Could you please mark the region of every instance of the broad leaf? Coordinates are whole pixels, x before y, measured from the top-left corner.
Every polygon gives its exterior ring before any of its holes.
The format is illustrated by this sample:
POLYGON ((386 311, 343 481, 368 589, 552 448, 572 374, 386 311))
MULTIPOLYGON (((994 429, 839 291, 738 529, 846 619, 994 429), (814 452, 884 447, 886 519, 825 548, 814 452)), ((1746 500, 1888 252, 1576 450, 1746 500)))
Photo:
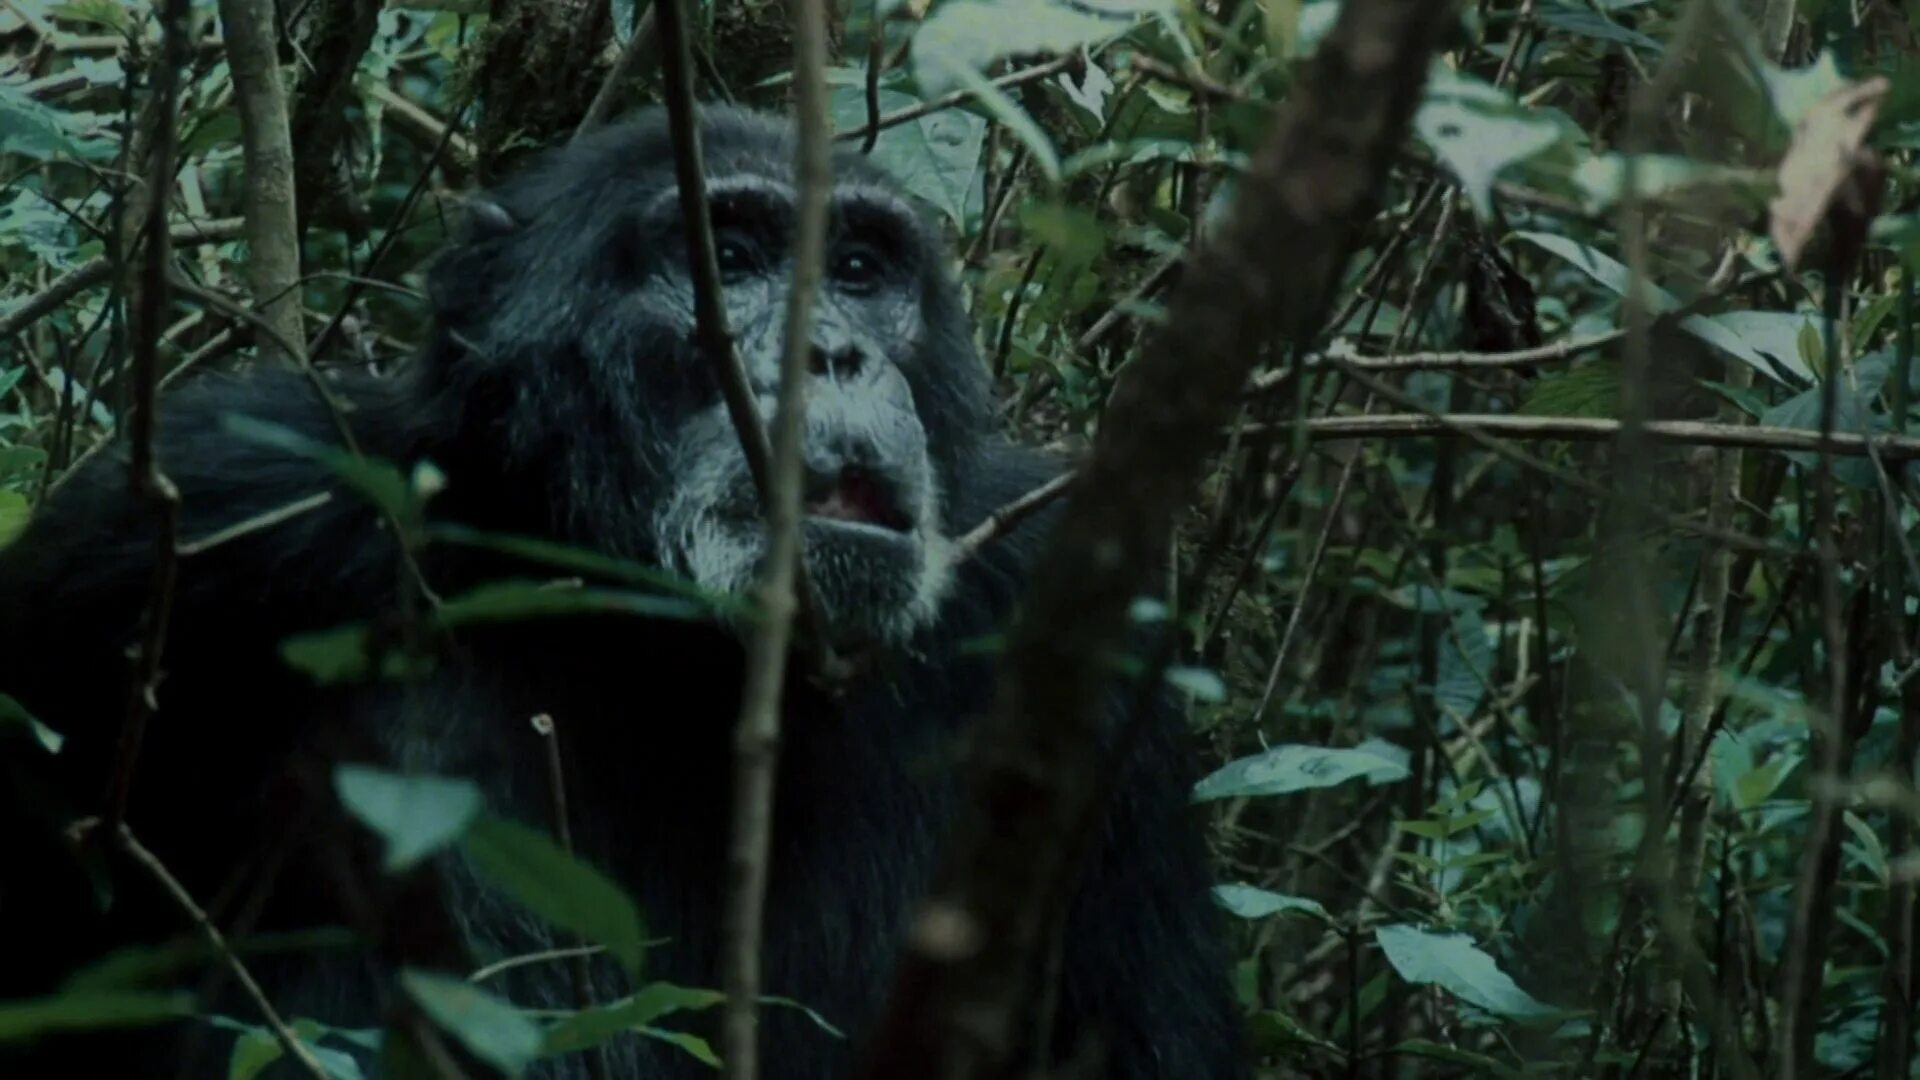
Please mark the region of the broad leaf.
POLYGON ((638 972, 646 938, 637 905, 621 888, 595 868, 567 852, 541 832, 518 823, 484 815, 465 832, 462 848, 480 873, 522 905, 557 926, 570 930, 603 947, 630 972, 638 972))
POLYGON ((548 1028, 544 1037, 543 1054, 550 1055, 572 1052, 596 1046, 614 1035, 648 1026, 671 1014, 682 1011, 706 1009, 725 1001, 725 995, 717 991, 689 988, 659 981, 644 987, 633 995, 620 1001, 580 1011, 548 1028))
POLYGON ((1525 992, 1464 934, 1432 932, 1403 923, 1378 927, 1374 934, 1394 969, 1409 983, 1438 986, 1475 1007, 1513 1020, 1552 1019, 1566 1015, 1562 1011, 1537 1001, 1525 992))
MULTIPOLYGON (((958 228, 966 226, 969 200, 975 190, 988 123, 978 115, 960 109, 946 109, 881 132, 868 159, 887 171, 906 191, 938 210, 958 228)), ((864 86, 836 88, 831 100, 836 129, 843 131, 862 129, 867 122, 867 98, 864 86)), ((883 116, 922 104, 921 99, 893 90, 878 91, 879 109, 883 116)))
POLYGON ((1492 85, 1454 71, 1443 64, 1436 64, 1413 123, 1417 133, 1458 179, 1477 216, 1484 221, 1492 219, 1492 187, 1499 174, 1509 166, 1552 147, 1561 137, 1561 125, 1537 111, 1527 110, 1492 85))
MULTIPOLYGON (((12 730, 26 735, 49 753, 59 753, 64 743, 64 737, 38 720, 15 699, 0 692, 0 734, 12 730)), ((4 510, 4 502, 0 500, 0 510, 4 510)))
POLYGON ((412 969, 401 972, 400 982, 408 994, 434 1022, 458 1038, 476 1057, 516 1077, 541 1054, 544 1036, 536 1023, 515 1007, 463 980, 438 974, 412 969))
POLYGON ((186 994, 122 991, 77 990, 41 998, 0 1002, 0 1043, 26 1039, 54 1032, 146 1026, 191 1015, 192 999, 186 994))
POLYGON ((1329 923, 1333 919, 1320 903, 1311 899, 1286 895, 1239 883, 1228 883, 1215 886, 1214 893, 1217 900, 1232 913, 1243 918, 1256 919, 1284 913, 1295 913, 1311 915, 1329 923))
POLYGON ((335 789, 346 809, 381 836, 386 843, 385 870, 400 872, 459 839, 481 812, 482 797, 478 788, 467 781, 420 775, 408 776, 356 765, 340 765, 334 773, 335 789))
POLYGON ((979 73, 1002 57, 1030 54, 1060 54, 1117 36, 1133 28, 1142 15, 1176 10, 1171 0, 951 0, 935 7, 912 39, 916 79, 927 94, 936 95, 953 89, 964 71, 979 73))
POLYGON ((1330 787, 1360 777, 1375 785, 1407 778, 1411 774, 1399 749, 1375 739, 1356 747, 1344 749, 1287 743, 1227 764, 1195 785, 1192 797, 1195 802, 1234 797, 1278 795, 1301 790, 1330 787))
MULTIPOLYGON (((1594 249, 1558 235, 1535 232, 1516 232, 1515 237, 1528 241, 1569 262, 1615 294, 1626 297, 1632 275, 1626 266, 1594 249)), ((1781 377, 1768 361, 1731 330, 1701 315, 1689 315, 1677 322, 1680 327, 1705 342, 1748 364, 1763 374, 1778 381, 1781 377)), ((1679 298, 1650 282, 1642 281, 1638 284, 1650 311, 1656 314, 1672 312, 1683 306, 1679 298)))

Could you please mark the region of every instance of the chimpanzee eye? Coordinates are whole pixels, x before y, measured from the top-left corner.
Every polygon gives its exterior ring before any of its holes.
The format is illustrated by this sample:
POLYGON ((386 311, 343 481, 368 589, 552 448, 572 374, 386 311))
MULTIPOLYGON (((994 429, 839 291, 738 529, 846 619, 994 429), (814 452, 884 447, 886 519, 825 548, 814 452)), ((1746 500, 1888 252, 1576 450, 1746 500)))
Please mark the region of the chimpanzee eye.
POLYGON ((724 280, 735 281, 754 272, 756 265, 753 248, 741 239, 730 237, 721 237, 716 240, 716 255, 719 269, 724 280))
POLYGON ((878 288, 884 273, 884 267, 876 252, 867 247, 848 247, 837 252, 833 260, 830 273, 843 290, 856 293, 869 293, 878 288))

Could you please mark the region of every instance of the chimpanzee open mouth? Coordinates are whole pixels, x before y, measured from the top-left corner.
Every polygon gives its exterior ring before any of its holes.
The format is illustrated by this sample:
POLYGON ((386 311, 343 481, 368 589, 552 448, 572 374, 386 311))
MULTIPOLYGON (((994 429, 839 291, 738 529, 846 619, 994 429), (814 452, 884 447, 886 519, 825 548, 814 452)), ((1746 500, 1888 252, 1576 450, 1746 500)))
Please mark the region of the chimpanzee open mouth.
POLYGON ((804 494, 806 514, 810 517, 878 528, 897 533, 909 533, 913 527, 913 521, 903 508, 898 485, 888 478, 859 466, 845 466, 836 473, 809 470, 804 494))

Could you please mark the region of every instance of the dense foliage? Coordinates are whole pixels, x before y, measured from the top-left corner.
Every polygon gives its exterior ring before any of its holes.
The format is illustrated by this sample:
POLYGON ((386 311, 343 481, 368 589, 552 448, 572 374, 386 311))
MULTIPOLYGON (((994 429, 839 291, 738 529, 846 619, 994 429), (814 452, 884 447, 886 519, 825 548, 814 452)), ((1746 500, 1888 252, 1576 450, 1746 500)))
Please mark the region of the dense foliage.
MULTIPOLYGON (((1909 273, 1920 264, 1912 153, 1920 144, 1920 21, 1891 4, 1720 0, 1495 0, 1471 6, 1428 80, 1411 141, 1316 339, 1274 351, 1180 535, 1168 582, 1186 650, 1172 670, 1217 769, 1194 792, 1211 814, 1222 903, 1238 917, 1239 979, 1261 1060, 1274 1075, 1805 1074, 1920 1076, 1914 1019, 1920 988, 1920 604, 1909 273)), ((985 354, 1010 414, 1033 441, 1083 442, 1187 249, 1208 231, 1339 0, 848 0, 839 16, 833 114, 843 134, 883 118, 870 152, 951 229, 985 354)), ((149 5, 132 0, 0 1, 0 542, 51 482, 115 430, 130 397, 123 215, 156 37, 149 5)), ((423 308, 419 274, 461 189, 564 131, 530 109, 503 135, 501 48, 485 5, 456 0, 360 4, 283 5, 290 42, 329 44, 324 22, 353 7, 379 12, 332 105, 346 122, 300 134, 302 306, 315 366, 392 367, 406 357, 423 308)), ((183 81, 176 225, 179 269, 199 287, 176 296, 162 355, 168 381, 256 359, 240 236, 241 129, 213 2, 192 5, 194 52, 183 81)), ((402 863, 454 841, 483 852, 541 915, 637 958, 643 913, 541 839, 483 815, 470 790, 356 773, 342 787, 402 863)), ((544 1032, 471 985, 416 976, 408 989, 512 1063, 637 1024, 711 1055, 665 1017, 714 1003, 709 992, 671 987, 544 1032)), ((780 105, 789 61, 782 4, 703 4, 702 95, 780 105)), ((96 973, 65 999, 0 1005, 0 1039, 175 1006, 96 973)), ((618 1, 584 66, 596 87, 645 21, 618 1)), ((330 51, 281 46, 296 128, 330 51)), ((44 753, 58 739, 0 699, 3 754, 44 753)), ((235 1077, 280 1051, 247 1016, 235 1077)), ((644 61, 615 86, 630 104, 660 92, 644 61)), ((324 1055, 331 1033, 314 1018, 299 1029, 324 1055)))

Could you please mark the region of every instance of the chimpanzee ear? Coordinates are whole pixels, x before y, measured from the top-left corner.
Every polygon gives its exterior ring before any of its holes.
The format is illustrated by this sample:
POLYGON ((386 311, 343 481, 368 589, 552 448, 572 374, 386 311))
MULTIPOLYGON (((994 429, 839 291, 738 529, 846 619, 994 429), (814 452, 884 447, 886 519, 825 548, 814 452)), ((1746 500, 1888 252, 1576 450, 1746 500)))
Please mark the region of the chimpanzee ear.
POLYGON ((508 235, 517 230, 520 224, 502 204, 484 195, 477 195, 466 199, 463 208, 463 228, 469 241, 483 241, 508 235))
POLYGON ((463 324, 483 315, 494 305, 492 285, 498 275, 498 262, 508 256, 498 243, 519 231, 520 223, 497 199, 477 194, 461 201, 449 243, 432 259, 427 272, 427 290, 437 314, 455 324, 463 324))

